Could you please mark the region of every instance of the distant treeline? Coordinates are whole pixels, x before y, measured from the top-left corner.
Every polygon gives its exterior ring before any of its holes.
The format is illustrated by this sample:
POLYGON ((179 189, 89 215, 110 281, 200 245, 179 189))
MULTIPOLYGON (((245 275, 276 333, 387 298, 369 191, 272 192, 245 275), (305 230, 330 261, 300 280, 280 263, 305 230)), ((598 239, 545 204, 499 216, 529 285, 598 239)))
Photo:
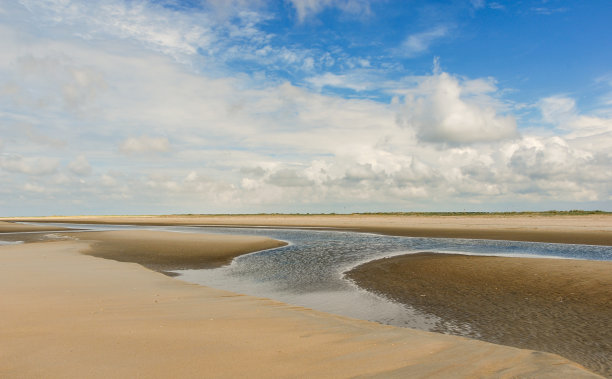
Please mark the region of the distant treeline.
POLYGON ((252 216, 257 215, 264 216, 268 215, 293 216, 311 216, 316 215, 320 216, 331 215, 380 215, 403 216, 467 216, 490 215, 511 216, 515 215, 532 216, 545 216, 568 215, 583 215, 606 214, 612 214, 612 212, 597 210, 569 210, 565 211, 553 210, 547 211, 526 211, 504 212, 422 212, 374 212, 352 213, 336 213, 332 212, 328 213, 283 213, 231 214, 176 214, 167 216, 252 216))
POLYGON ((612 212, 597 210, 570 210, 566 211, 551 210, 547 211, 529 211, 507 212, 392 212, 370 213, 356 213, 354 214, 367 215, 399 215, 422 216, 459 216, 482 215, 539 215, 543 216, 552 215, 582 215, 605 214, 612 214, 612 212))

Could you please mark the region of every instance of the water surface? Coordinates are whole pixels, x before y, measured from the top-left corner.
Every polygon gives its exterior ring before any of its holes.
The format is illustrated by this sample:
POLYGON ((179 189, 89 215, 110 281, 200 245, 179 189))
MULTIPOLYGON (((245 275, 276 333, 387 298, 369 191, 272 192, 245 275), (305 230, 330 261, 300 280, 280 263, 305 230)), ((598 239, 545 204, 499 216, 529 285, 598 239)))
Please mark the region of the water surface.
MULTIPOLYGON (((343 278, 343 273, 357 265, 375 259, 401 254, 426 251, 452 253, 522 257, 546 257, 599 260, 612 260, 612 247, 600 246, 482 240, 398 237, 355 232, 281 229, 197 227, 180 229, 209 233, 220 233, 261 235, 289 242, 288 246, 245 255, 236 258, 231 265, 213 270, 179 270, 182 280, 240 293, 270 298, 288 303, 346 316, 399 326, 430 330, 444 322, 436 317, 418 312, 408 306, 399 304, 365 291, 343 278)), ((467 325, 448 325, 444 328, 463 335, 469 331, 467 325)))

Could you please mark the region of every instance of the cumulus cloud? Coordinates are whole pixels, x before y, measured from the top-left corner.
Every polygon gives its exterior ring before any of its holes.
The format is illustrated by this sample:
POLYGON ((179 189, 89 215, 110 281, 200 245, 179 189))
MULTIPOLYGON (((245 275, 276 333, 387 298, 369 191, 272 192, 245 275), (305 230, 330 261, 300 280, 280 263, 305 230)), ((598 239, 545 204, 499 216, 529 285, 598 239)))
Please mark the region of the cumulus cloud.
POLYGON ((122 152, 127 154, 138 153, 159 153, 168 152, 170 149, 170 145, 168 139, 164 137, 159 137, 141 136, 139 137, 132 137, 125 140, 121 145, 119 149, 122 152))
POLYGON ((510 159, 509 164, 513 171, 534 180, 541 179, 548 179, 563 176, 572 176, 588 161, 590 157, 584 154, 579 154, 571 149, 567 143, 562 139, 558 137, 554 137, 549 139, 542 139, 528 138, 523 140, 517 147, 510 159))
POLYGON ((511 115, 503 115, 498 111, 501 107, 497 101, 488 94, 494 87, 490 82, 483 86, 483 82, 463 82, 458 78, 444 72, 435 72, 433 75, 423 78, 417 87, 407 92, 400 115, 405 125, 415 129, 419 138, 425 142, 460 143, 489 142, 513 138, 518 135, 516 121, 511 115))
POLYGON ((286 168, 278 171, 268 177, 268 183, 276 186, 285 187, 300 187, 309 186, 313 184, 310 180, 303 176, 300 170, 286 168))

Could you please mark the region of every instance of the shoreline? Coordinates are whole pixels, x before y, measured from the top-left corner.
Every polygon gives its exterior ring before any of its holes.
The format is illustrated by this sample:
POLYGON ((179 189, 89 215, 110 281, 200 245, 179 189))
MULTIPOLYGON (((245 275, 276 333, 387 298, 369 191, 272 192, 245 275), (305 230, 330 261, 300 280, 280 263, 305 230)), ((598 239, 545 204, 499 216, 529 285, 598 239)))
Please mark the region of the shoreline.
POLYGON ((17 233, 30 232, 28 233, 42 232, 65 231, 71 229, 61 227, 57 227, 53 226, 47 227, 43 226, 22 224, 18 224, 12 221, 0 221, 0 235, 7 233, 9 234, 13 233, 17 233))
POLYGON ((322 313, 273 301, 190 284, 169 278, 139 265, 98 258, 82 254, 91 244, 84 241, 60 241, 47 243, 33 243, 0 247, 0 288, 4 289, 0 302, 0 334, 5 342, 0 349, 0 374, 4 377, 138 377, 200 377, 204 375, 219 377, 352 377, 357 375, 391 377, 445 377, 452 376, 501 377, 567 377, 582 378, 599 377, 580 366, 557 355, 513 348, 464 338, 394 327, 322 313))
POLYGON ((590 369, 608 377, 612 377, 612 332, 607 324, 612 317, 612 262, 604 261, 569 260, 546 258, 517 258, 435 253, 415 253, 370 261, 347 271, 344 275, 362 288, 445 320, 434 331, 456 334, 451 325, 469 325, 473 338, 504 345, 556 353, 581 364, 590 369))
POLYGON ((612 246, 612 215, 606 214, 596 215, 563 215, 559 216, 543 215, 508 215, 436 216, 374 215, 267 215, 183 216, 89 216, 67 217, 21 218, 0 218, 1 221, 10 221, 73 223, 122 224, 150 226, 196 226, 200 225, 219 226, 236 226, 296 227, 332 229, 411 237, 454 238, 504 240, 612 246))

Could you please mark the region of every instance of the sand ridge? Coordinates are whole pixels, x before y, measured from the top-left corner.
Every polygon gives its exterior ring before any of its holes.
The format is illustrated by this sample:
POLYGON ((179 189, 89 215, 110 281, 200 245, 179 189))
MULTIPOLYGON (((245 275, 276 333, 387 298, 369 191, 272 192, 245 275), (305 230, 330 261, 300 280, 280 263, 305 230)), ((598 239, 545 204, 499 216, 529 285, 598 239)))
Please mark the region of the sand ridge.
POLYGON ((325 314, 272 301, 184 283, 136 265, 88 256, 80 253, 90 247, 83 241, 62 241, 0 247, 0 309, 0 376, 9 378, 58 377, 72 378, 143 377, 288 377, 345 377, 364 376, 433 378, 458 377, 508 377, 577 378, 598 377, 560 356, 495 345, 468 339, 387 326, 325 314))

